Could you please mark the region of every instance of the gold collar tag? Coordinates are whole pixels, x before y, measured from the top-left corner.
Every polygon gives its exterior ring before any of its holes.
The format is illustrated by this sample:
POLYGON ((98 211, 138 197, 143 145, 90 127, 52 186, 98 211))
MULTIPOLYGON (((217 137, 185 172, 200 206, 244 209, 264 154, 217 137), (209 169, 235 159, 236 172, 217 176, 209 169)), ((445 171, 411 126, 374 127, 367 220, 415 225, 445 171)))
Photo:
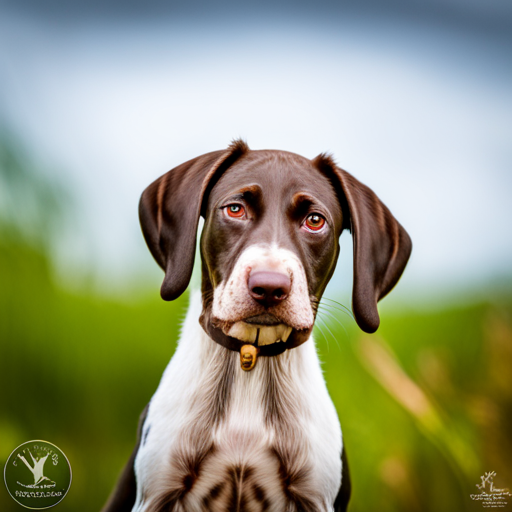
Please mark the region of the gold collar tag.
POLYGON ((257 357, 259 350, 257 346, 246 344, 241 347, 240 352, 240 358, 241 366, 242 370, 247 371, 251 371, 254 367, 256 363, 257 357))

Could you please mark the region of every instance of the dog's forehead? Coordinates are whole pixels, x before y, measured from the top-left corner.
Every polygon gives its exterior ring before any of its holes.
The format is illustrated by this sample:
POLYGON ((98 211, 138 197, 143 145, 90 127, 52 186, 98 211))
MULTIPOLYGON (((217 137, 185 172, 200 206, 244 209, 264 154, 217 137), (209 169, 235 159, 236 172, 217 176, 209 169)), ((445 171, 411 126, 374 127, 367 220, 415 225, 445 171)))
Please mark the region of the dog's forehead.
POLYGON ((290 200, 295 193, 300 192, 308 193, 322 202, 333 211, 340 210, 339 202, 335 190, 328 177, 315 167, 311 161, 297 154, 280 151, 265 150, 263 151, 252 151, 224 172, 210 192, 209 204, 213 205, 227 196, 238 193, 242 189, 250 185, 257 185, 261 188, 263 195, 271 198, 288 196, 290 200))

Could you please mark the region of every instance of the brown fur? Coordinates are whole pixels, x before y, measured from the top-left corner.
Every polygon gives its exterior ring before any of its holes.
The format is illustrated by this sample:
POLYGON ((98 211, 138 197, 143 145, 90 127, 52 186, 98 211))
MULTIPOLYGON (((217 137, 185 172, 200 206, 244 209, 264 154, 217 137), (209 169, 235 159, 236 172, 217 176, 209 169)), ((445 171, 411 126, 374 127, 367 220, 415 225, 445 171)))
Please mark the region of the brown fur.
MULTIPOLYGON (((326 391, 320 375, 308 389, 298 375, 304 377, 303 348, 290 352, 309 338, 320 299, 334 271, 339 251, 339 237, 343 229, 350 229, 354 239, 354 270, 353 309, 357 323, 366 333, 376 331, 380 322, 376 303, 390 291, 400 278, 411 252, 411 242, 404 229, 372 191, 334 163, 331 156, 323 154, 312 160, 284 151, 251 151, 243 141, 236 141, 226 150, 208 153, 180 165, 151 184, 142 195, 140 206, 141 226, 150 251, 165 273, 160 295, 170 301, 185 291, 191 276, 196 245, 196 233, 200 214, 206 218, 201 243, 203 308, 200 319, 210 357, 203 370, 206 377, 195 389, 184 404, 186 423, 175 429, 176 436, 169 439, 167 458, 146 459, 161 462, 157 472, 142 482, 144 504, 150 512, 184 512, 188 509, 199 510, 248 512, 281 509, 285 512, 313 512, 329 508, 335 496, 337 476, 320 468, 332 461, 329 449, 336 440, 336 413, 330 409, 331 440, 322 447, 307 429, 317 402, 299 400, 310 389, 326 391), (238 266, 238 287, 225 288, 239 300, 230 299, 217 308, 217 300, 241 256, 258 247, 278 247, 287 266, 292 285, 287 304, 263 305, 242 295, 251 267, 238 266), (240 341, 227 335, 229 324, 268 312, 291 331, 287 340, 260 347, 262 357, 255 370, 260 380, 247 381, 236 369, 240 341), (224 210, 231 200, 242 205, 251 214, 244 222, 226 222, 224 210), (303 226, 311 211, 325 218, 325 228, 314 235, 303 226), (258 415, 249 417, 251 423, 229 423, 230 406, 235 412, 232 417, 239 421, 253 404, 246 401, 248 396, 257 401, 258 415), (267 437, 253 429, 254 416, 267 437), (244 387, 249 382, 264 383, 259 389, 244 387), (297 260, 300 273, 290 270, 297 260), (300 301, 293 303, 293 286, 300 301)), ((342 488, 335 503, 336 511, 346 509, 350 492, 344 460, 342 488)), ((163 436, 170 417, 167 411, 158 425, 163 436)), ((129 500, 123 500, 123 507, 110 506, 104 510, 129 510, 129 500)), ((121 482, 129 487, 134 482, 128 472, 121 482)), ((167 404, 167 395, 160 394, 160 405, 167 404)), ((148 442, 155 448, 155 437, 148 442)))

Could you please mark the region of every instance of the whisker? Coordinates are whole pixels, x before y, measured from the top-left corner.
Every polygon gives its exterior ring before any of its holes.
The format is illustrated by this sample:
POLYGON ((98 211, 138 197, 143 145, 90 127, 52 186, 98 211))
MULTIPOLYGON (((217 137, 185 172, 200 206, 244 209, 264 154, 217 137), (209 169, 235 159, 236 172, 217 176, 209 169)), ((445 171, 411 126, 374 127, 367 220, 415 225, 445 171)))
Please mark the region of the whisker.
MULTIPOLYGON (((328 352, 329 354, 330 349, 328 340, 323 330, 320 325, 320 323, 316 323, 315 321, 315 327, 319 327, 318 328, 320 331, 321 335, 322 335, 327 346, 328 352)), ((320 317, 317 317, 318 319, 323 321, 324 320, 320 317)), ((325 323, 324 324, 325 326, 325 323)))
POLYGON ((335 300, 329 298, 325 296, 321 298, 337 304, 343 308, 352 316, 352 311, 348 307, 341 303, 335 300))
MULTIPOLYGON (((338 318, 339 314, 342 313, 346 315, 346 312, 337 308, 333 308, 328 305, 324 304, 319 305, 319 310, 329 312, 337 318, 338 318)), ((348 317, 352 319, 354 318, 350 317, 348 317)))
MULTIPOLYGON (((322 317, 319 318, 324 322, 324 325, 327 329, 335 341, 337 345, 339 350, 341 351, 341 348, 336 337, 334 335, 330 329, 328 325, 322 317)), ((346 331, 345 332, 346 334, 346 331)), ((348 337, 348 334, 347 335, 348 337)))
POLYGON ((337 306, 333 304, 320 303, 319 306, 323 306, 325 308, 330 308, 340 312, 348 316, 353 319, 354 319, 353 315, 345 310, 340 308, 337 306))
POLYGON ((345 305, 340 302, 333 299, 324 295, 322 298, 325 299, 330 300, 328 301, 334 302, 345 308, 348 308, 345 305))
POLYGON ((333 319, 338 322, 341 327, 342 327, 344 331, 348 338, 348 333, 344 325, 331 311, 324 309, 320 309, 319 311, 328 315, 329 315, 330 318, 333 319))

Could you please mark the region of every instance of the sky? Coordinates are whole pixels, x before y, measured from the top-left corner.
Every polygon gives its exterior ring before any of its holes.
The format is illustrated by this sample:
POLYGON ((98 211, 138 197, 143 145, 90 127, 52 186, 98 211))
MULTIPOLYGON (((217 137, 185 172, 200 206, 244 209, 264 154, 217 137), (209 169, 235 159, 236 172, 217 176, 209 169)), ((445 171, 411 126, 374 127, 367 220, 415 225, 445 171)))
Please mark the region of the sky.
MULTIPOLYGON (((93 267, 100 287, 114 290, 134 276, 149 273, 157 282, 161 277, 141 237, 136 207, 142 190, 164 172, 195 156, 226 147, 234 137, 243 137, 252 149, 285 149, 311 158, 324 151, 332 152, 339 165, 372 188, 409 232, 414 244, 413 255, 399 287, 398 297, 447 294, 501 281, 511 276, 512 246, 512 7, 508 1, 444 0, 423 1, 271 2, 245 4, 238 2, 120 2, 0 1, 0 121, 16 134, 41 169, 66 184, 72 195, 74 212, 55 249, 58 273, 64 281, 93 267)), ((351 240, 343 234, 341 260, 331 288, 331 296, 350 287, 351 240)))

